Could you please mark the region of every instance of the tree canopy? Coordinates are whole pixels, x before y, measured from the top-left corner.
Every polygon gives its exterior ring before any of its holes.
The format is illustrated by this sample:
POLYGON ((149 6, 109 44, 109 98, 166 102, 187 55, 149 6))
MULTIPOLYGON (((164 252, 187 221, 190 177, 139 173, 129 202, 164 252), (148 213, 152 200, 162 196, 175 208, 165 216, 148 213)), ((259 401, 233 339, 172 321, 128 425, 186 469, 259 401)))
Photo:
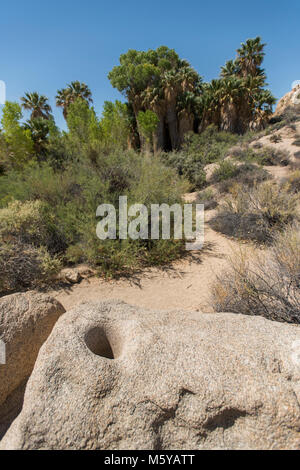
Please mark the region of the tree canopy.
POLYGON ((266 78, 265 71, 261 67, 263 61, 265 44, 262 43, 260 36, 253 39, 249 39, 237 49, 237 55, 236 59, 227 61, 225 65, 221 67, 220 78, 204 85, 204 93, 201 100, 202 116, 201 129, 213 123, 221 130, 225 130, 238 133, 243 133, 250 129, 260 129, 265 126, 272 112, 272 106, 276 101, 270 91, 266 89, 266 78))
MULTIPOLYGON (((179 111, 186 106, 184 98, 188 93, 190 102, 195 101, 201 92, 201 78, 186 60, 181 59, 175 51, 165 46, 161 46, 155 50, 141 51, 131 50, 120 56, 120 65, 113 68, 108 76, 113 86, 123 93, 132 107, 136 120, 140 111, 144 112, 150 110, 158 115, 158 123, 156 132, 154 136, 154 145, 158 148, 166 148, 168 140, 173 148, 178 148, 180 140, 180 120, 179 111)), ((139 131, 140 139, 143 140, 143 132, 139 131)), ((189 106, 190 114, 194 110, 189 106)))
POLYGON ((7 102, 4 108, 2 121, 3 131, 1 142, 5 142, 5 151, 1 151, 1 160, 7 159, 16 164, 34 157, 39 161, 45 159, 52 151, 62 159, 65 152, 60 149, 66 144, 72 142, 72 152, 78 152, 79 147, 86 146, 90 155, 94 155, 97 148, 107 153, 116 148, 125 150, 127 148, 158 151, 176 150, 182 147, 186 134, 192 131, 200 133, 213 124, 217 130, 240 134, 250 130, 265 128, 269 120, 275 100, 272 94, 267 88, 265 71, 262 66, 265 53, 265 45, 259 37, 248 39, 237 49, 235 58, 227 61, 221 68, 219 77, 206 84, 194 68, 173 49, 163 46, 145 51, 130 50, 120 56, 120 62, 108 74, 111 84, 122 93, 125 101, 105 102, 100 119, 91 105, 93 101, 90 88, 85 83, 75 80, 56 92, 56 105, 62 109, 68 128, 68 133, 62 133, 56 128, 51 107, 46 96, 35 92, 26 92, 21 99, 21 104, 7 102), (22 108, 30 113, 30 120, 23 122, 22 108), (57 142, 63 142, 62 146, 57 142))
POLYGON ((114 67, 108 76, 113 86, 119 90, 127 99, 134 112, 141 143, 143 140, 143 133, 138 122, 138 114, 148 110, 155 113, 158 118, 157 126, 153 133, 153 142, 156 149, 175 149, 182 145, 184 134, 197 128, 201 131, 211 124, 216 125, 219 129, 239 133, 243 133, 250 129, 264 127, 272 111, 272 106, 275 100, 270 91, 266 90, 266 76, 264 71, 261 67, 263 61, 265 44, 262 43, 260 37, 248 40, 237 49, 237 56, 234 60, 230 60, 221 68, 220 77, 208 83, 203 83, 202 79, 186 60, 180 58, 174 49, 162 46, 155 50, 141 51, 131 50, 120 56, 120 64, 114 67))

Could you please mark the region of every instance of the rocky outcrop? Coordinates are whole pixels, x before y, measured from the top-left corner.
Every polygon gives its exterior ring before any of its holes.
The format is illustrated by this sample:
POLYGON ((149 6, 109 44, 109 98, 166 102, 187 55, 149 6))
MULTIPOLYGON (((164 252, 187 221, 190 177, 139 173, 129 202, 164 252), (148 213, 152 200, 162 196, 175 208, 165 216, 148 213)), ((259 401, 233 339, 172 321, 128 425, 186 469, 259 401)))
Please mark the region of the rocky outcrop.
POLYGON ((291 91, 286 94, 278 101, 275 112, 274 111, 274 116, 279 116, 283 114, 288 108, 292 108, 296 107, 300 110, 300 84, 297 84, 291 91))
POLYGON ((263 318, 226 313, 220 314, 206 314, 187 312, 157 312, 147 311, 118 302, 84 303, 60 318, 47 341, 42 347, 26 389, 23 409, 1 442, 0 449, 300 449, 300 326, 272 322, 263 318))
POLYGON ((0 339, 5 346, 5 363, 0 365, 0 438, 3 433, 10 422, 20 410, 20 406, 22 402, 26 382, 31 373, 40 348, 49 335, 55 323, 59 317, 65 310, 59 302, 47 295, 43 295, 38 293, 29 292, 27 293, 18 293, 0 298, 0 339))

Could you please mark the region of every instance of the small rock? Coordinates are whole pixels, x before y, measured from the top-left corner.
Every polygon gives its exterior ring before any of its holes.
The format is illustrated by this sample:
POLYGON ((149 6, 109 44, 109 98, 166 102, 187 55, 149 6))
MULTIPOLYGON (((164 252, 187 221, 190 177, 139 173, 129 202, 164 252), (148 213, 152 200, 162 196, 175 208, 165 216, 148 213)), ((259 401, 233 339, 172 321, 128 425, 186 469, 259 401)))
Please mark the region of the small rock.
POLYGON ((82 277, 80 273, 78 271, 74 270, 70 270, 64 273, 65 280, 73 284, 79 283, 82 279, 82 277))

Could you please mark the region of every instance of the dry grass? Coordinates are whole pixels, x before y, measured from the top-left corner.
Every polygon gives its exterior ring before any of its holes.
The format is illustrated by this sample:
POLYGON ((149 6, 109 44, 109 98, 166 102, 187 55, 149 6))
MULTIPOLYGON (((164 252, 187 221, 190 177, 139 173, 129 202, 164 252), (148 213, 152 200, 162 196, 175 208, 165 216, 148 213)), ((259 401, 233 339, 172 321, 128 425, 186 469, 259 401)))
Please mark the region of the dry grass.
POLYGON ((272 241, 276 233, 284 229, 286 225, 296 220, 299 216, 298 202, 299 198, 297 194, 293 194, 289 192, 287 187, 281 187, 272 181, 269 181, 249 187, 237 184, 231 189, 231 193, 223 202, 219 207, 219 211, 216 217, 213 218, 210 223, 213 229, 229 236, 256 241, 262 243, 268 243, 272 241))
POLYGON ((287 186, 288 191, 292 192, 293 193, 300 193, 300 169, 298 169, 291 173, 285 182, 285 183, 287 186))
POLYGON ((272 320, 293 323, 300 323, 300 236, 299 225, 288 227, 286 231, 277 236, 274 244, 271 249, 264 253, 247 249, 234 253, 230 262, 230 268, 218 276, 212 290, 213 304, 216 311, 225 311, 250 315, 260 315, 272 320))
POLYGON ((51 282, 61 268, 61 264, 59 259, 50 255, 45 248, 37 248, 31 245, 18 242, 0 244, 0 270, 1 274, 0 281, 0 296, 32 288, 40 287, 51 282))

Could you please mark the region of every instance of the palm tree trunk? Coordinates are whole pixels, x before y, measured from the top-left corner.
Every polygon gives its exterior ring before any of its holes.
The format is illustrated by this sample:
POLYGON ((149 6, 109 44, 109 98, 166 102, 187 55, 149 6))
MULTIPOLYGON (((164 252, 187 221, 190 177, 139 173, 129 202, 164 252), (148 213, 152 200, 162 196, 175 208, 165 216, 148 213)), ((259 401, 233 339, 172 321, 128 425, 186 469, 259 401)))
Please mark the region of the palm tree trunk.
POLYGON ((194 122, 194 118, 193 114, 188 112, 187 110, 182 110, 179 116, 179 145, 180 147, 183 143, 185 134, 188 132, 193 131, 194 122))
POLYGON ((164 118, 160 116, 160 120, 157 126, 157 129, 155 133, 153 133, 153 147, 154 153, 156 153, 160 151, 165 149, 165 145, 164 126, 164 118))
POLYGON ((176 108, 176 102, 170 102, 172 103, 168 103, 167 107, 166 116, 166 121, 168 125, 169 132, 171 144, 173 150, 177 149, 179 144, 178 139, 178 126, 176 108))
POLYGON ((236 106, 232 103, 225 103, 221 110, 221 115, 220 130, 226 131, 232 133, 237 132, 238 127, 237 118, 237 113, 236 106))

